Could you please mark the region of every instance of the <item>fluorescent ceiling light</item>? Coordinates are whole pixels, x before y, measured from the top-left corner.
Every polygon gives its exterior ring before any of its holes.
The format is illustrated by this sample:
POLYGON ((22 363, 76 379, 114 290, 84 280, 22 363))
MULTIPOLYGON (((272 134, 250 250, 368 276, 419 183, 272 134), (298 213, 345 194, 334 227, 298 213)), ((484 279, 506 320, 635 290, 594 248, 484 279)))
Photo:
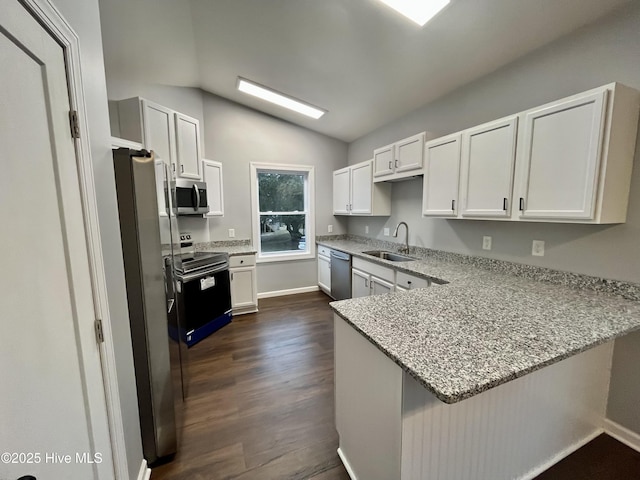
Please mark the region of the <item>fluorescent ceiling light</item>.
POLYGON ((450 3, 450 0, 380 0, 385 4, 416 23, 421 26, 423 26, 433 17, 450 3))
POLYGON ((238 90, 243 92, 305 115, 315 119, 318 119, 327 112, 320 109, 260 85, 239 77, 238 80, 238 90))

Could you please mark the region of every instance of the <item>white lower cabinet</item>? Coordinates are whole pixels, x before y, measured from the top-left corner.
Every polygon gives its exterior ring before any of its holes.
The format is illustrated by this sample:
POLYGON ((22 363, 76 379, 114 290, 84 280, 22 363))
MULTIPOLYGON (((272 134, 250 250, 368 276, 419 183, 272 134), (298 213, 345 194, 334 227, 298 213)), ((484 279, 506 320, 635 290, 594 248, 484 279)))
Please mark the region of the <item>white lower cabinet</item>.
POLYGON ((426 278, 420 277, 403 272, 398 271, 396 274, 396 290, 407 291, 413 289, 419 288, 423 288, 431 286, 431 281, 426 278))
POLYGON ((325 293, 330 294, 331 292, 331 260, 329 256, 322 255, 319 251, 318 256, 318 285, 325 293))
POLYGON ((352 298, 357 298, 371 295, 370 279, 370 275, 368 273, 360 271, 352 267, 352 298))
POLYGON ((389 293, 394 291, 395 273, 393 269, 358 258, 354 258, 352 265, 352 298, 389 293))
POLYGON ((377 295, 389 293, 394 292, 395 288, 394 284, 392 283, 376 277, 371 275, 370 279, 371 291, 371 295, 377 295))
POLYGON ((257 285, 255 254, 230 257, 230 265, 231 295, 233 315, 256 312, 258 310, 257 285))

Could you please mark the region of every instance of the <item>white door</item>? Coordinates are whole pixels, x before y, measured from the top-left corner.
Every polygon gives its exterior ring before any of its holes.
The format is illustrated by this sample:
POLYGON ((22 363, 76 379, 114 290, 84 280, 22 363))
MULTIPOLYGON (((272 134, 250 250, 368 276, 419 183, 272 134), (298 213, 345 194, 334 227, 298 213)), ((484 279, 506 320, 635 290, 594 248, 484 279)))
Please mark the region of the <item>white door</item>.
POLYGON ((223 187, 222 165, 221 163, 208 160, 203 160, 202 163, 203 180, 207 186, 207 197, 209 209, 207 216, 224 216, 223 187))
POLYGON ((371 295, 377 295, 394 292, 394 284, 381 279, 371 275, 370 281, 371 287, 371 295))
POLYGON ((350 192, 350 187, 351 171, 350 167, 347 167, 333 172, 333 214, 349 214, 350 210, 351 197, 350 192))
POLYGON ((371 294, 369 281, 370 275, 364 272, 352 268, 352 298, 357 298, 367 296, 371 294))
POLYGON ((149 150, 153 150, 156 159, 160 159, 170 166, 172 172, 176 173, 175 135, 173 115, 173 111, 167 108, 144 99, 141 100, 142 117, 144 132, 144 147, 149 150))
POLYGON ((395 145, 391 144, 374 150, 374 171, 373 176, 378 177, 388 175, 394 173, 395 163, 395 145))
POLYGON ((372 162, 367 162, 356 166, 352 167, 351 178, 351 187, 352 197, 351 214, 372 214, 372 162))
POLYGON ((399 172, 420 169, 423 167, 423 162, 425 135, 424 132, 410 137, 396 143, 396 154, 395 173, 399 172))
POLYGON ((520 187, 522 201, 518 198, 522 218, 547 218, 592 219, 594 215, 604 120, 604 110, 606 106, 606 90, 600 92, 531 112, 525 116, 525 133, 523 145, 522 162, 524 173, 520 187))
POLYGON ((0 281, 3 329, 0 339, 0 378, 2 393, 0 412, 0 451, 10 453, 0 461, 0 478, 12 480, 24 475, 32 475, 39 479, 87 480, 92 479, 110 480, 114 478, 99 350, 94 335, 95 314, 76 156, 69 126, 69 100, 63 50, 19 3, 13 0, 0 0, 0 64, 4 66, 0 74, 0 152, 3 172, 0 176, 0 203, 4 210, 1 250, 5 253, 0 281), (100 457, 101 463, 81 462, 100 457), (58 459, 69 454, 69 464, 58 459), (25 453, 24 457, 13 457, 12 453, 25 453), (48 454, 57 454, 58 464, 48 454))
POLYGON ((197 179, 201 179, 200 166, 201 155, 200 150, 200 141, 199 122, 198 120, 179 113, 175 113, 175 124, 177 144, 178 175, 185 178, 197 179))
POLYGON ((318 284, 320 288, 327 292, 331 292, 331 262, 330 258, 322 255, 318 255, 318 284))
POLYGON ((250 306, 255 306, 257 294, 255 287, 256 286, 255 275, 256 269, 253 267, 244 267, 232 269, 230 273, 231 277, 231 289, 232 307, 233 309, 244 308, 250 306))
POLYGON ((462 196, 462 216, 499 217, 508 217, 511 207, 510 202, 512 194, 516 139, 517 117, 513 116, 470 129, 464 132, 462 157, 463 167, 462 196))
POLYGON ((423 185, 423 214, 438 216, 456 216, 457 212, 461 137, 459 133, 425 144, 425 163, 423 185))

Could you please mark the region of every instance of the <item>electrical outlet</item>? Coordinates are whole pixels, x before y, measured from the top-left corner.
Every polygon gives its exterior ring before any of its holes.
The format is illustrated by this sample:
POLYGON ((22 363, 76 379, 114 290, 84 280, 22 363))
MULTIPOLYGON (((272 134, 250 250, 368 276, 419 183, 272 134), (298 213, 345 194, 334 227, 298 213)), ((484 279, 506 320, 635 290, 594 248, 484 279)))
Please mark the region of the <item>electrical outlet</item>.
POLYGON ((390 234, 390 229, 385 227, 383 232, 384 236, 389 236, 390 234))
POLYGON ((234 238, 235 236, 235 229, 231 228, 228 230, 228 234, 229 238, 234 238))
POLYGON ((532 245, 532 255, 535 256, 544 256, 545 244, 545 242, 541 240, 533 240, 532 245))
POLYGON ((369 232, 369 227, 367 224, 365 227, 365 234, 368 234, 369 232))
POLYGON ((492 237, 490 236, 483 236, 482 248, 485 250, 491 250, 492 248, 492 237))
POLYGON ((328 227, 328 233, 332 233, 333 231, 333 225, 329 224, 328 227))

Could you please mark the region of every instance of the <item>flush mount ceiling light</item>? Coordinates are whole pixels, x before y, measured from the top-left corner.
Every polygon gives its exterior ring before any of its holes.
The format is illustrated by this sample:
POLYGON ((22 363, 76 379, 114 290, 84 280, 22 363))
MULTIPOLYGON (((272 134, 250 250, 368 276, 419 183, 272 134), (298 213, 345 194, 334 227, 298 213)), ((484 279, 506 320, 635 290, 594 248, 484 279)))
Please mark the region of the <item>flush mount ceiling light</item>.
POLYGON ((297 112, 315 119, 318 119, 326 113, 326 111, 302 102, 291 97, 285 95, 263 86, 239 77, 237 88, 240 91, 297 112))
POLYGON ((424 26, 427 22, 450 3, 450 0, 380 0, 385 4, 416 23, 420 26, 424 26))

